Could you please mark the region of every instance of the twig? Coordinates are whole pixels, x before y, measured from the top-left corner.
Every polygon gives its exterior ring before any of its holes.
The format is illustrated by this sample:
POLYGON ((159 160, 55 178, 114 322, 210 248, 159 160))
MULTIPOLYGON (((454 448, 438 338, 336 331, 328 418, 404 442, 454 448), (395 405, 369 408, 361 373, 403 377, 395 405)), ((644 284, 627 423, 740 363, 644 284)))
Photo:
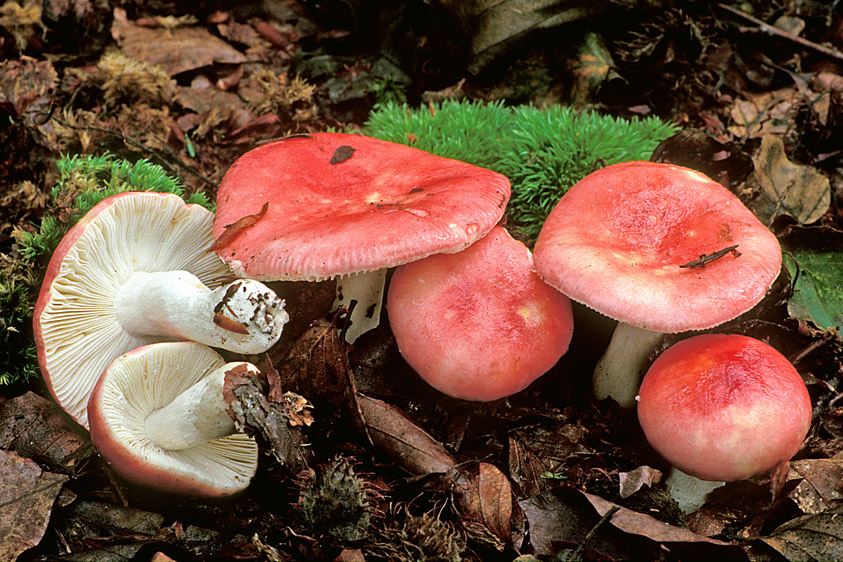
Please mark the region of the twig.
POLYGON ((704 269, 706 265, 731 253, 735 257, 739 257, 741 254, 737 250, 738 245, 733 245, 710 254, 702 254, 699 258, 678 266, 681 268, 688 268, 692 269, 699 268, 704 269))
POLYGON ((716 6, 757 26, 759 31, 766 34, 788 40, 801 46, 842 62, 843 62, 843 52, 808 40, 768 24, 761 20, 740 10, 718 2, 716 6))
POLYGON ((202 174, 197 170, 183 161, 168 148, 160 150, 153 149, 144 145, 138 141, 117 131, 102 127, 94 126, 84 126, 74 125, 63 121, 57 117, 53 117, 59 124, 65 127, 77 130, 83 130, 99 132, 113 136, 121 140, 126 144, 157 157, 161 164, 168 168, 169 173, 173 175, 178 175, 174 166, 181 168, 201 181, 206 184, 213 187, 217 187, 216 183, 202 174))
POLYGON ((620 508, 619 506, 615 505, 606 512, 601 518, 588 532, 579 543, 575 549, 569 553, 566 559, 568 562, 572 562, 578 560, 585 546, 591 539, 600 526, 601 526, 611 518, 620 508))

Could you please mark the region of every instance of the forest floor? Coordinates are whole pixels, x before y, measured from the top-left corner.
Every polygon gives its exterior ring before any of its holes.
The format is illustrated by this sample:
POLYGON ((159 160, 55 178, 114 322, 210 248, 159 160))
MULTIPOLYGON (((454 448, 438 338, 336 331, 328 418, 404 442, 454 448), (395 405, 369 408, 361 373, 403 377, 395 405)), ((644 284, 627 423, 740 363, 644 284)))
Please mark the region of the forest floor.
MULTIPOLYGON (((46 0, 0 6, 0 177, 0 329, 0 356, 15 375, 0 391, 0 560, 398 560, 843 560, 843 341, 838 334, 843 311, 843 43, 843 4, 805 0, 708 3, 607 1, 602 3, 521 2, 503 18, 483 2, 355 1, 207 2, 46 0), (717 489, 701 509, 684 515, 665 492, 663 479, 670 467, 648 446, 634 413, 590 396, 591 370, 614 325, 578 306, 571 352, 524 392, 490 403, 469 403, 447 397, 426 386, 400 358, 387 322, 349 347, 340 342, 329 283, 301 289, 301 301, 279 345, 254 361, 277 368, 281 386, 304 395, 313 405, 313 423, 287 427, 302 464, 264 455, 250 489, 232 498, 211 501, 165 495, 131 484, 112 472, 93 447, 87 433, 58 409, 37 372, 30 319, 45 261, 21 273, 21 239, 70 206, 50 193, 59 178, 60 155, 108 153, 131 161, 148 159, 212 202, 223 173, 237 157, 266 140, 317 131, 362 129, 374 107, 389 102, 431 108, 448 99, 545 107, 561 104, 627 119, 658 117, 683 129, 658 147, 656 158, 698 169, 731 189, 778 236, 787 257, 781 275, 758 307, 712 331, 745 334, 771 343, 795 365, 810 391, 814 418, 803 447, 788 465, 717 489)), ((667 337, 663 348, 689 334, 667 337)))

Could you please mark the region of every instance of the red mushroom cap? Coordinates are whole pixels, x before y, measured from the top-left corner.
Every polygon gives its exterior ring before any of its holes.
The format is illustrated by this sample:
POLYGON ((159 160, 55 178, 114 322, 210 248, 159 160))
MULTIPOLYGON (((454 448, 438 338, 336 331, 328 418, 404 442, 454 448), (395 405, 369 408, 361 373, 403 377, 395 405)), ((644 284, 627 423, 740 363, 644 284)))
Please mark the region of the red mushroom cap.
POLYGON ((392 278, 387 297, 389 320, 401 355, 428 384, 451 396, 472 401, 490 401, 519 392, 551 368, 567 350, 572 336, 573 322, 570 300, 543 282, 534 271, 530 253, 526 246, 510 237, 503 227, 495 227, 487 236, 460 253, 436 255, 399 267, 392 278))
POLYGON ((560 200, 546 219, 534 248, 535 267, 545 281, 572 298, 616 320, 653 331, 672 332, 707 329, 739 316, 759 302, 780 272, 782 251, 775 236, 727 189, 697 171, 668 164, 645 162, 628 162, 609 166, 592 173, 571 188, 560 200), (700 258, 721 252, 722 257, 708 261, 700 258))
POLYGON ((240 275, 263 280, 314 280, 373 271, 406 263, 435 253, 460 251, 487 233, 502 216, 510 194, 509 180, 498 173, 401 145, 358 135, 337 133, 318 133, 292 137, 255 148, 239 158, 225 174, 217 194, 217 212, 214 224, 215 251, 240 275))
POLYGON ((704 480, 725 481, 740 480, 772 468, 780 461, 789 459, 798 452, 811 424, 812 406, 805 384, 793 365, 774 348, 756 339, 740 335, 710 334, 691 337, 670 347, 653 364, 644 379, 639 394, 638 415, 641 426, 651 446, 674 466, 687 474, 704 480))

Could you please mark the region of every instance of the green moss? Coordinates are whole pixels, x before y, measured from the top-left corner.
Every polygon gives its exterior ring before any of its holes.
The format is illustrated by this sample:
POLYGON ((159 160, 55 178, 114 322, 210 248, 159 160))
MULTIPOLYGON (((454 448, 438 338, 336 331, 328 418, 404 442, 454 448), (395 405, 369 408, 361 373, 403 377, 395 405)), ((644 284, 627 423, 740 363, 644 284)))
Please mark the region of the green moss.
POLYGON ((37 361, 31 326, 34 306, 49 259, 63 237, 80 218, 100 201, 114 194, 127 191, 152 191, 178 194, 189 203, 198 204, 210 209, 211 206, 204 194, 188 195, 180 181, 168 176, 162 168, 145 160, 132 163, 109 155, 87 156, 62 157, 57 163, 59 179, 51 191, 51 200, 38 228, 31 232, 19 229, 14 232, 15 242, 10 254, 0 254, 0 350, 0 386, 26 382, 37 370, 37 361))
POLYGON ((449 100, 432 106, 412 109, 405 105, 386 104, 374 109, 364 129, 365 134, 390 141, 413 146, 435 154, 460 160, 497 171, 507 176, 512 184, 512 195, 507 213, 510 224, 520 230, 529 242, 534 241, 548 213, 567 189, 587 174, 602 166, 625 161, 647 159, 659 142, 678 132, 678 127, 653 118, 629 120, 557 106, 542 110, 532 106, 507 107, 501 103, 483 104, 478 102, 449 100))

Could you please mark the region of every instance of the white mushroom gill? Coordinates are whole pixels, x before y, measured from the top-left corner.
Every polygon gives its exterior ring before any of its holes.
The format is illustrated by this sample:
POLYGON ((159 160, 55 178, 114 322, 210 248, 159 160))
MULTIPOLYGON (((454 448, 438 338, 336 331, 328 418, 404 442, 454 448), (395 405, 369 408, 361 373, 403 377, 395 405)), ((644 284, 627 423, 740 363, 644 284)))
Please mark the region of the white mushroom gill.
POLYGON ((281 300, 266 286, 255 281, 233 280, 230 268, 208 249, 212 243, 213 213, 199 206, 185 204, 178 196, 149 193, 124 193, 102 202, 70 231, 51 262, 52 279, 49 272, 39 302, 38 328, 39 360, 50 389, 62 407, 83 426, 87 427, 87 401, 99 376, 114 358, 142 345, 167 340, 188 339, 242 353, 258 353, 271 347, 278 339, 288 318, 281 300))
POLYGON ((258 448, 254 440, 242 433, 234 433, 234 424, 219 420, 220 408, 225 408, 222 399, 222 378, 229 367, 220 355, 204 345, 191 342, 173 342, 146 346, 120 357, 109 368, 101 383, 102 387, 98 398, 108 432, 130 454, 178 478, 188 478, 233 491, 244 488, 253 476, 257 465, 258 448), (152 431, 158 436, 149 436, 147 428, 156 425, 155 414, 162 425, 152 431), (180 448, 174 449, 162 447, 160 441, 168 441, 180 448), (213 434, 202 435, 203 427, 214 427, 213 434), (209 414, 215 421, 200 421, 209 414), (196 401, 209 400, 206 405, 196 401), (232 430, 226 433, 224 425, 232 430))

